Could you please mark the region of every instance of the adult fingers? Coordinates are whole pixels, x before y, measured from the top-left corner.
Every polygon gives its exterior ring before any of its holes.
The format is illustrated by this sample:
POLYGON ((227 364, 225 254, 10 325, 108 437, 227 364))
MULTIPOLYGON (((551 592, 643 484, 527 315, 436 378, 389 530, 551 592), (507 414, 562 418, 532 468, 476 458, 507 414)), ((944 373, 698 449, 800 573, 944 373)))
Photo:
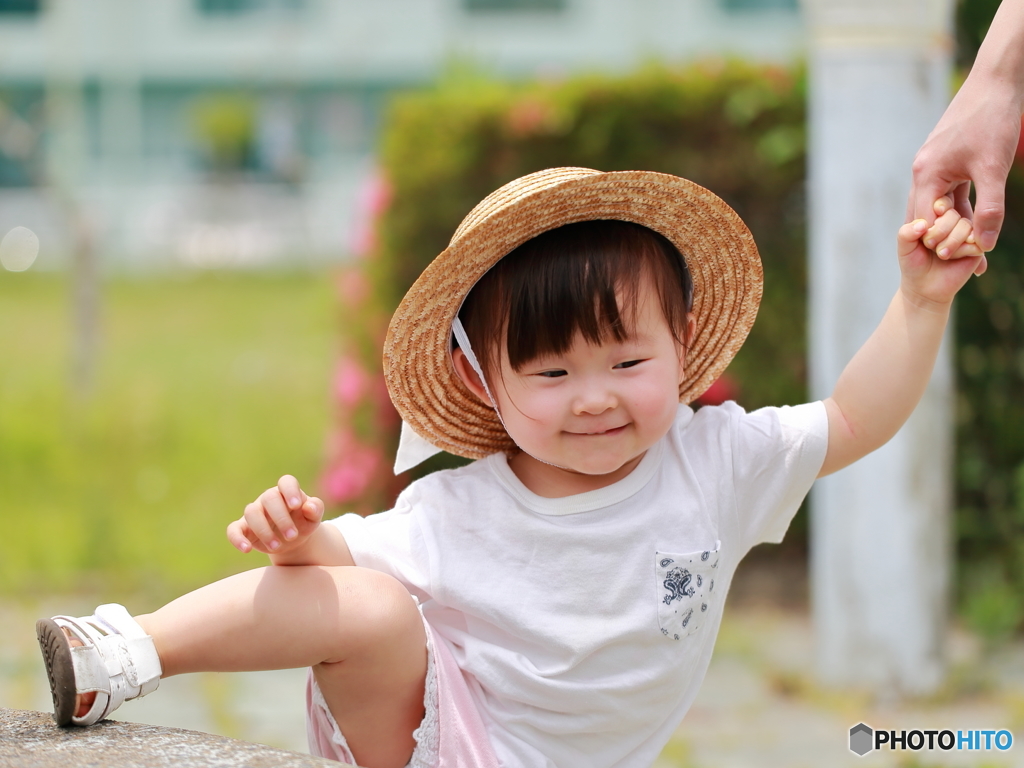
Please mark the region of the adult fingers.
POLYGON ((918 218, 924 218, 929 225, 934 223, 936 216, 933 205, 936 200, 950 194, 961 184, 963 180, 949 181, 939 173, 939 167, 931 158, 926 144, 915 157, 912 169, 912 184, 908 201, 906 223, 918 218))
POLYGON ((929 226, 934 222, 936 217, 933 207, 934 201, 950 191, 940 184, 933 184, 927 185, 923 182, 919 184, 915 182, 910 191, 906 212, 905 223, 909 223, 917 219, 924 219, 929 226))
POLYGON ((963 182, 953 190, 953 194, 954 206, 960 215, 968 220, 973 221, 973 209, 970 200, 970 190, 971 186, 970 182, 963 182))
POLYGON ((974 217, 975 237, 982 249, 988 251, 995 247, 1004 218, 1005 208, 1005 177, 1000 178, 998 173, 976 181, 976 199, 974 217))

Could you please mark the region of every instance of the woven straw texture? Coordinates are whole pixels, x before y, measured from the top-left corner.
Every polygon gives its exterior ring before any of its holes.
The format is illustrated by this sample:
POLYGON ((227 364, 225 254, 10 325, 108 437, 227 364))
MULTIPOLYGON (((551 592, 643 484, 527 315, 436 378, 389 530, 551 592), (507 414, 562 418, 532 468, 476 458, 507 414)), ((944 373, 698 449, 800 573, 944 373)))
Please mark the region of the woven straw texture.
POLYGON ((384 372, 390 395, 398 412, 416 433, 443 450, 472 459, 516 448, 492 408, 478 401, 456 375, 450 357, 452 323, 470 289, 497 261, 523 243, 548 230, 574 222, 607 219, 635 222, 663 234, 682 252, 694 282, 695 333, 686 356, 686 377, 680 388, 680 402, 692 402, 715 381, 738 351, 754 322, 762 293, 763 273, 755 242, 738 215, 715 194, 683 178, 646 171, 603 172, 582 168, 555 168, 524 176, 491 193, 466 216, 446 249, 428 266, 407 293, 392 318, 384 346, 384 372))

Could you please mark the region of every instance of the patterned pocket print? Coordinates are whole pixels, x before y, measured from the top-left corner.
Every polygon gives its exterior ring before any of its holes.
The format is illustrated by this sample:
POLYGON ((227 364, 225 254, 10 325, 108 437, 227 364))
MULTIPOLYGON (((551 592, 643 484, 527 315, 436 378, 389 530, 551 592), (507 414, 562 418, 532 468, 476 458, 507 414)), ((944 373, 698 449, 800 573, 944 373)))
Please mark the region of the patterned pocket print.
POLYGON ((679 640, 696 632, 705 622, 715 594, 715 581, 718 575, 719 550, 716 544, 716 549, 683 554, 656 552, 656 569, 659 621, 662 634, 671 640, 679 640))

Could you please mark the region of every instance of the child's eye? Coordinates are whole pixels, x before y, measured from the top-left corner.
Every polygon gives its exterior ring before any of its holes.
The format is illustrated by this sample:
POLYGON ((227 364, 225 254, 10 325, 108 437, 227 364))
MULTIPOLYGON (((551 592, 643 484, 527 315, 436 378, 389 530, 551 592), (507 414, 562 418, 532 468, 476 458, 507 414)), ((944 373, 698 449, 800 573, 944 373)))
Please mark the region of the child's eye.
POLYGON ((632 360, 617 364, 613 367, 619 369, 630 368, 635 366, 642 362, 642 360, 632 360))
POLYGON ((564 376, 568 373, 564 370, 557 369, 555 370, 551 370, 539 372, 538 375, 544 377, 550 378, 554 378, 564 376))

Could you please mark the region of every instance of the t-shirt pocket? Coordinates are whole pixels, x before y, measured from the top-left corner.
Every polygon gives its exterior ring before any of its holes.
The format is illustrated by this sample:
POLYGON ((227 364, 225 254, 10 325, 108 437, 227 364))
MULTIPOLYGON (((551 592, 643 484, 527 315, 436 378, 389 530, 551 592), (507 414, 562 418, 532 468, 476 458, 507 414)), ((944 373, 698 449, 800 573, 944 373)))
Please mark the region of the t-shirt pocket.
POLYGON ((715 549, 679 554, 656 551, 655 569, 657 585, 659 623, 662 635, 672 640, 679 640, 695 633, 706 622, 715 598, 715 584, 718 573, 720 542, 716 542, 715 549))

